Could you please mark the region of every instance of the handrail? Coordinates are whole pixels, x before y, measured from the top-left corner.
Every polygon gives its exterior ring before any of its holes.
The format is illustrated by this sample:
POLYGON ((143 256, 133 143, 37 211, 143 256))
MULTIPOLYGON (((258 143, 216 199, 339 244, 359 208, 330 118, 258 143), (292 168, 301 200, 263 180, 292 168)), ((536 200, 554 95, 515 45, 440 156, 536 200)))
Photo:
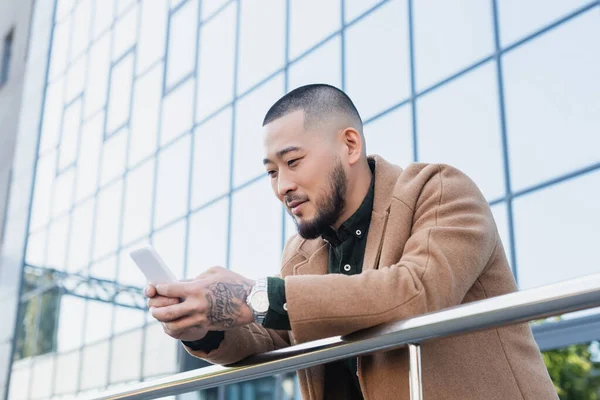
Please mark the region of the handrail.
POLYGON ((211 388, 301 369, 316 365, 384 350, 389 350, 437 338, 523 322, 600 306, 600 273, 580 278, 474 302, 396 322, 385 324, 354 333, 348 336, 323 339, 253 356, 231 366, 210 366, 120 388, 81 398, 97 400, 114 399, 149 399, 211 388))

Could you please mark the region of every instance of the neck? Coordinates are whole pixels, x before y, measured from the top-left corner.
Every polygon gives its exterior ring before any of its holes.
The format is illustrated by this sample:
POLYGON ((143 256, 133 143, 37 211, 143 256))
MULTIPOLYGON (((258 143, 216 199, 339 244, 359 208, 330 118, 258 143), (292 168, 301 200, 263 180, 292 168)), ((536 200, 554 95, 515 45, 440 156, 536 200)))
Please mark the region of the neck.
POLYGON ((353 183, 348 183, 348 190, 345 207, 340 217, 332 227, 336 230, 357 211, 368 193, 373 177, 367 162, 357 171, 357 175, 353 183))

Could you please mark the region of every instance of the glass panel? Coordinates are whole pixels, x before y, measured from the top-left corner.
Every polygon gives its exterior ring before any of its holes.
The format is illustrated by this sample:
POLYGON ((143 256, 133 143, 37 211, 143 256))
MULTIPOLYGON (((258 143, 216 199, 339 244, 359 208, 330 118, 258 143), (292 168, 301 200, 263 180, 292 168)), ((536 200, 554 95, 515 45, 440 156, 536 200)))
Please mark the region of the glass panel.
POLYGON ((330 34, 340 29, 341 25, 341 1, 301 0, 292 0, 290 3, 289 51, 291 60, 295 58, 316 44, 330 34))
POLYGON ((91 240, 94 211, 94 203, 95 199, 91 199, 73 210, 69 247, 69 253, 67 265, 67 270, 72 272, 81 270, 89 263, 91 248, 91 240))
POLYGON ((195 208, 229 191, 231 147, 231 125, 232 121, 231 108, 228 108, 196 129, 194 133, 193 185, 192 190, 192 208, 195 208))
POLYGON ((129 172, 126 178, 125 207, 124 211, 123 232, 122 243, 129 243, 134 240, 148 234, 151 228, 152 202, 154 183, 154 175, 155 161, 152 159, 143 164, 138 168, 129 172))
POLYGON ((100 256, 105 255, 117 249, 119 241, 119 233, 121 210, 121 204, 123 181, 119 180, 99 192, 97 200, 98 202, 97 208, 96 229, 94 248, 94 259, 98 259, 100 256))
POLYGON ((341 45, 340 36, 338 35, 297 62, 291 65, 289 69, 288 84, 289 88, 293 89, 300 86, 313 83, 326 83, 337 87, 341 87, 341 45))
POLYGON ((195 66, 197 39, 198 7, 198 0, 190 0, 171 16, 169 38, 169 45, 166 83, 167 89, 179 81, 185 76, 192 72, 195 66))
POLYGON ((222 200, 198 211, 191 216, 190 221, 188 245, 188 262, 186 274, 186 278, 193 278, 204 272, 209 268, 213 266, 226 266, 227 256, 228 203, 228 198, 222 200))
POLYGON ((518 190, 600 161, 600 95, 600 80, 597 75, 600 68, 600 54, 596 38, 600 37, 600 27, 597 14, 587 13, 507 54, 504 58, 504 81, 512 181, 513 189, 518 190))
POLYGON ((460 169, 474 180, 488 200, 503 196, 505 191, 499 116, 498 111, 498 98, 494 63, 487 64, 418 99, 417 106, 419 145, 419 160, 424 162, 447 163, 460 169))
POLYGON ((53 197, 52 217, 55 218, 65 213, 70 209, 72 204, 73 188, 75 172, 74 168, 69 168, 68 170, 62 173, 56 178, 53 193, 53 197))
POLYGON ((508 219, 507 208, 506 203, 500 203, 491 207, 492 212, 496 223, 505 252, 508 260, 512 267, 511 259, 510 236, 509 232, 508 219))
POLYGON ((170 337, 164 333, 161 323, 153 323, 147 327, 146 336, 146 345, 144 353, 144 377, 150 377, 159 375, 176 373, 178 369, 177 358, 178 343, 170 337))
POLYGON ((344 0, 344 16, 346 23, 351 21, 378 4, 382 2, 382 0, 344 0))
POLYGON ((84 118, 88 117, 93 113, 105 105, 107 97, 107 91, 110 69, 110 46, 111 42, 110 35, 106 34, 91 47, 89 55, 89 75, 86 84, 84 118))
POLYGON ((136 0, 117 0, 117 12, 119 15, 123 13, 125 11, 130 8, 130 6, 136 2, 136 0))
POLYGON ((115 10, 114 9, 115 1, 94 1, 95 5, 94 15, 95 19, 93 25, 93 35, 95 39, 103 32, 109 28, 113 21, 114 15, 115 10))
POLYGON ((154 208, 154 228, 159 227, 177 218, 182 216, 187 212, 189 181, 190 157, 190 135, 186 135, 167 148, 161 151, 158 157, 159 162, 156 195, 156 202, 154 208))
POLYGON ((44 230, 31 235, 30 235, 27 243, 26 260, 27 263, 37 266, 43 266, 45 263, 45 253, 47 236, 47 232, 48 231, 44 230))
POLYGON ((162 115, 160 141, 161 146, 171 141, 181 134, 191 129, 193 124, 194 92, 194 79, 189 79, 184 84, 179 86, 164 98, 162 115))
POLYGON ((90 277, 93 278, 115 281, 116 279, 116 256, 112 255, 92 265, 91 265, 89 273, 90 277))
POLYGON ((162 87, 163 69, 161 64, 143 76, 136 80, 131 121, 131 133, 129 153, 129 166, 136 164, 143 159, 156 151, 158 130, 160 113, 160 107, 162 96, 162 87))
POLYGON ((100 177, 100 185, 103 186, 114 179, 122 176, 125 170, 127 138, 129 131, 128 127, 124 127, 105 140, 102 158, 102 165, 100 177))
POLYGON ((92 301, 87 302, 86 321, 85 332, 84 339, 86 346, 90 344, 101 340, 107 338, 111 335, 111 329, 113 317, 113 311, 114 307, 112 304, 98 301, 92 301))
POLYGON ((498 16, 500 23, 500 29, 502 44, 506 45, 538 30, 580 7, 589 4, 590 0, 530 0, 526 2, 510 1, 498 1, 498 16))
POLYGON ((255 1, 241 1, 241 15, 240 20, 238 82, 237 92, 242 93, 283 66, 285 59, 285 2, 277 0, 264 0, 259 2, 255 1), (269 14, 269 18, 264 17, 269 14))
POLYGON ((56 10, 55 21, 59 21, 63 19, 68 15, 71 13, 76 2, 76 0, 57 0, 56 3, 56 10))
POLYGON ((85 306, 86 300, 77 297, 66 295, 62 295, 60 302, 60 311, 57 335, 57 351, 62 352, 78 348, 82 345, 82 335, 83 331, 82 326, 85 315, 85 306))
POLYGON ((83 350, 83 354, 81 388, 83 389, 104 387, 106 385, 108 376, 108 367, 109 347, 108 342, 104 342, 91 346, 86 346, 83 350))
POLYGON ((202 20, 204 20, 214 15, 216 11, 218 11, 220 7, 221 7, 225 6, 223 5, 229 1, 227 0, 212 0, 208 1, 202 1, 201 12, 201 16, 202 20))
POLYGON ((174 8, 181 4, 184 0, 170 0, 169 3, 170 7, 173 8, 174 8))
POLYGON ((114 33, 113 44, 113 60, 116 60, 135 44, 137 38, 138 24, 138 7, 136 6, 119 18, 115 25, 113 35, 114 33))
POLYGON ((85 84, 86 61, 86 57, 82 55, 75 63, 71 65, 68 71, 67 86, 65 102, 69 102, 73 100, 78 96, 82 94, 85 84))
POLYGON ((127 121, 129 117, 131 99, 133 72, 133 53, 130 53, 117 64, 113 68, 111 77, 110 94, 108 108, 108 113, 106 129, 106 133, 109 134, 113 132, 127 121))
POLYGON ((152 240, 152 245, 169 268, 178 279, 184 279, 184 266, 185 262, 184 257, 185 251, 186 221, 182 220, 154 233, 152 240))
POLYGON ((55 175, 56 152, 53 152, 48 155, 38 159, 36 174, 35 187, 32 207, 30 227, 30 231, 35 230, 45 225, 50 220, 52 194, 55 175))
POLYGON ((285 231, 285 242, 283 243, 283 247, 285 247, 285 245, 290 238, 294 235, 298 233, 297 228, 294 222, 294 221, 288 213, 284 210, 282 205, 282 212, 285 213, 284 227, 285 231))
POLYGON ((74 22, 71 47, 71 60, 75 59, 86 49, 89 44, 90 34, 90 25, 92 14, 92 0, 81 0, 77 6, 74 13, 74 22))
POLYGON ((269 181, 266 177, 233 194, 232 206, 231 261, 229 268, 251 279, 278 274, 280 267, 282 227, 281 205, 272 192, 269 181))
POLYGON ((66 67, 69 47, 71 36, 70 36, 72 24, 72 17, 68 17, 67 19, 54 26, 54 33, 52 43, 52 47, 50 59, 50 64, 49 81, 54 80, 59 74, 63 73, 66 67))
POLYGON ((280 74, 262 86, 240 100, 237 105, 235 122, 236 130, 235 142, 234 177, 234 186, 237 186, 253 178, 265 173, 264 167, 262 161, 264 154, 263 147, 262 126, 262 122, 268 110, 284 93, 284 87, 283 76, 280 74))
POLYGON ((408 23, 406 1, 395 0, 387 3, 348 29, 345 42, 346 50, 346 91, 353 100, 364 121, 407 98, 410 94, 410 88, 409 79, 410 75, 408 39, 407 31, 408 23))
POLYGON ((56 362, 55 380, 54 393, 61 394, 76 393, 79 373, 80 351, 76 351, 70 353, 57 355, 56 362))
POLYGON ((235 59, 236 8, 237 2, 232 2, 217 16, 208 22, 200 29, 200 38, 198 68, 198 78, 196 120, 201 121, 225 104, 232 100, 233 90, 235 59))
POLYGON ((414 25, 415 73, 417 90, 420 91, 430 86, 493 53, 494 49, 492 2, 476 0, 457 0, 453 1, 414 1, 414 25))
POLYGON ((129 308, 117 306, 115 307, 114 324, 114 334, 118 334, 141 326, 145 323, 144 322, 145 311, 129 308))
MULTIPOLYGON (((23 400, 28 399, 28 395, 32 372, 29 367, 15 368, 13 365, 9 387, 10 388, 9 395, 9 400, 23 400)), ((25 361, 29 364, 29 360, 25 361)))
POLYGON ((600 233, 600 214, 598 210, 598 189, 600 185, 600 172, 597 171, 515 199, 514 204, 515 232, 519 285, 523 289, 544 285, 598 272, 597 263, 593 262, 597 257, 597 244, 600 233), (564 205, 577 205, 572 207, 564 205))
POLYGON ((378 154, 390 162, 405 168, 409 163, 413 162, 413 151, 412 118, 410 105, 406 105, 383 116, 364 126, 364 132, 366 144, 367 154, 378 154))
POLYGON ((62 78, 53 83, 48 85, 47 89, 45 102, 41 137, 39 153, 41 154, 51 149, 55 148, 58 143, 61 129, 61 122, 63 111, 63 103, 64 79, 62 78))
POLYGON ((119 255, 119 262, 118 281, 120 284, 138 287, 140 288, 144 287, 147 281, 143 274, 140 270, 138 266, 134 263, 129 254, 133 250, 145 245, 149 244, 148 238, 144 238, 139 241, 132 244, 121 251, 119 255))
POLYGON ((46 265, 49 268, 53 268, 59 270, 66 270, 66 253, 69 225, 69 216, 65 216, 51 224, 48 230, 48 243, 46 265))
POLYGON ((98 171, 100 159, 100 151, 103 141, 103 134, 104 114, 103 111, 83 125, 82 129, 79 158, 77 162, 77 185, 75 197, 77 202, 94 193, 97 187, 98 177, 98 171))
POLYGON ((30 398, 35 399, 44 399, 50 397, 52 390, 52 381, 54 365, 54 354, 44 355, 36 358, 33 364, 32 378, 33 384, 30 383, 30 398))
POLYGON ((64 169, 75 162, 77 155, 77 150, 79 138, 79 131, 81 119, 81 100, 77 100, 65 110, 64 118, 63 122, 62 135, 60 143, 60 153, 58 163, 58 169, 59 171, 64 169))
POLYGON ((138 53, 136 63, 137 72, 145 71, 152 63, 164 56, 167 31, 168 6, 166 0, 143 0, 141 7, 140 25, 141 24, 137 49, 138 53))
POLYGON ((141 378, 140 373, 142 345, 142 330, 136 330, 136 331, 115 337, 113 341, 110 376, 111 383, 141 378))

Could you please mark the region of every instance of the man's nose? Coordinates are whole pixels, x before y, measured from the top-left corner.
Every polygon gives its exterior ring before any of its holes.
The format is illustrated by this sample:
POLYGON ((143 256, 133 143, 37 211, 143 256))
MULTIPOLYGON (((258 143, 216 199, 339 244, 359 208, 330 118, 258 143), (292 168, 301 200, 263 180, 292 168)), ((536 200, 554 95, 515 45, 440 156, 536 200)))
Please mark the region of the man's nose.
POLYGON ((293 191, 297 188, 295 184, 292 180, 288 179, 284 176, 280 175, 278 181, 278 193, 281 197, 285 196, 288 192, 293 191))

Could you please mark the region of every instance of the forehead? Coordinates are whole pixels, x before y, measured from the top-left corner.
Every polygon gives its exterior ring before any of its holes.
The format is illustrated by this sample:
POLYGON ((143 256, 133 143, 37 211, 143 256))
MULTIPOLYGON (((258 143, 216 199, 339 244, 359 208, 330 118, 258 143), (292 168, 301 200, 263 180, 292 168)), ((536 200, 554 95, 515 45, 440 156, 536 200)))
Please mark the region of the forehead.
POLYGON ((264 150, 267 156, 273 155, 277 151, 290 146, 304 147, 313 139, 314 135, 309 135, 304 126, 304 112, 301 110, 297 110, 273 121, 263 127, 263 138, 264 150))

